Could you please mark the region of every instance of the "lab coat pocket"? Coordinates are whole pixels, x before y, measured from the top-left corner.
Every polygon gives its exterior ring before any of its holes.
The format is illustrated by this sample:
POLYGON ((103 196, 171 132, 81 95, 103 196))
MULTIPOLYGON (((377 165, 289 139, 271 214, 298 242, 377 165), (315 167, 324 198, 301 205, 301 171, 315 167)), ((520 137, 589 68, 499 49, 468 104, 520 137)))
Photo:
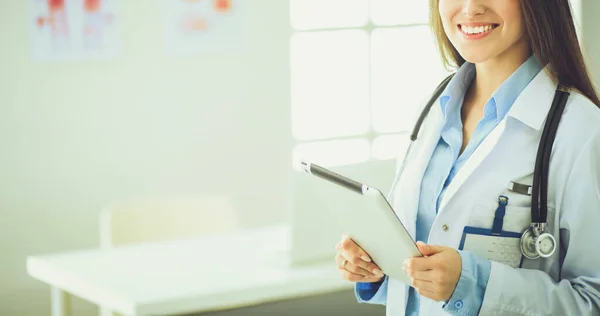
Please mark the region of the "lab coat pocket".
MULTIPOLYGON (((505 206, 506 212, 504 218, 502 230, 509 232, 522 233, 530 226, 531 218, 530 206, 512 206, 509 199, 508 205, 505 206)), ((492 229, 495 213, 498 206, 498 201, 479 201, 474 207, 470 215, 468 226, 488 229, 492 229)))

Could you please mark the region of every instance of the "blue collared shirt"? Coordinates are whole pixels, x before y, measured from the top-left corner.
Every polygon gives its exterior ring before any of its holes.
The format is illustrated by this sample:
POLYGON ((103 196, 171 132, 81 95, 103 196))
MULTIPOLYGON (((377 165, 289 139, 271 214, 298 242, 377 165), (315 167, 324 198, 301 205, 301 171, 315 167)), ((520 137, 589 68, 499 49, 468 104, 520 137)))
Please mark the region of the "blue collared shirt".
MULTIPOLYGON (((479 121, 473 134, 463 153, 460 153, 463 141, 461 110, 465 95, 475 77, 476 72, 474 64, 466 63, 461 67, 440 96, 440 103, 444 120, 440 139, 434 151, 423 178, 420 193, 416 227, 416 240, 427 242, 428 236, 438 211, 439 205, 447 187, 474 151, 488 135, 505 117, 515 100, 542 68, 534 55, 527 60, 494 92, 491 98, 485 105, 483 118, 479 121)), ((476 256, 466 251, 459 251, 462 259, 462 270, 460 279, 451 298, 443 309, 455 315, 460 309, 462 316, 466 310, 472 311, 475 316, 481 307, 491 268, 490 261, 476 256)), ((387 278, 378 283, 356 283, 356 292, 358 301, 385 305, 387 294, 387 286, 383 286, 387 278)), ((413 288, 409 287, 406 315, 418 315, 420 295, 413 288)))

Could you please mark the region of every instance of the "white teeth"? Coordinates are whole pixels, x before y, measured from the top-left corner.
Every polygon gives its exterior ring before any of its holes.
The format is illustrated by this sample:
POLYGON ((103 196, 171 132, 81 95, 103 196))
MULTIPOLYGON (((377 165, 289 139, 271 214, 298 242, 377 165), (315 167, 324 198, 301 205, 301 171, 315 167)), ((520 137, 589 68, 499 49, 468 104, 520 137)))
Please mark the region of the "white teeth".
POLYGON ((492 25, 480 26, 473 27, 471 26, 467 26, 461 25, 461 29, 464 33, 471 34, 477 34, 485 32, 487 32, 493 29, 493 27, 492 25))

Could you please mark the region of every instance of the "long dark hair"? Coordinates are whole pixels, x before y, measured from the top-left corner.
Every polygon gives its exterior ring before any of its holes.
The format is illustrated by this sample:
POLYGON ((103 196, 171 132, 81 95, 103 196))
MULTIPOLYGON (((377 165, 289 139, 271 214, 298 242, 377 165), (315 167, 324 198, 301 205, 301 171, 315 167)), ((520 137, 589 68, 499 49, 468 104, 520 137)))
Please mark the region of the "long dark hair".
MULTIPOLYGON (((525 29, 532 51, 542 65, 548 65, 549 75, 566 87, 578 90, 600 108, 600 100, 590 79, 589 73, 584 61, 576 31, 570 6, 568 0, 520 0, 525 29)), ((461 66, 465 61, 447 37, 444 30, 438 8, 439 0, 430 0, 430 25, 437 41, 442 58, 446 66, 461 66)))

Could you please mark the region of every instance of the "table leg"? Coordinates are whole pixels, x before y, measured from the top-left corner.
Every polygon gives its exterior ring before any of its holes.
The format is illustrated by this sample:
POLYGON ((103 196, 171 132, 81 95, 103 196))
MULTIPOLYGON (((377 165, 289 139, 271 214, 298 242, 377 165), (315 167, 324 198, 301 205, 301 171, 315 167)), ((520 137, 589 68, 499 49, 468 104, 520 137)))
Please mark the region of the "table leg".
POLYGON ((71 316, 71 299, 70 295, 66 292, 56 287, 51 287, 51 316, 71 316))

